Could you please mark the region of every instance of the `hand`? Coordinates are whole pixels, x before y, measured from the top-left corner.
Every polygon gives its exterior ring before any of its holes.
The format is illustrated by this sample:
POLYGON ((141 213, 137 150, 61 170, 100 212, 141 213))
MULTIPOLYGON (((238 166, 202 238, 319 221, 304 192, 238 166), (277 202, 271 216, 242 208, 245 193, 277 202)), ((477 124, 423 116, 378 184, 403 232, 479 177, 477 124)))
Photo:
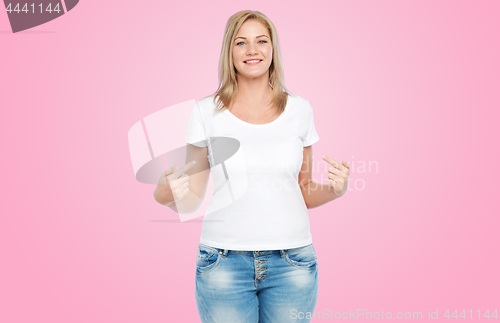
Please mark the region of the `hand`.
POLYGON ((192 167, 193 167, 196 161, 191 162, 187 163, 181 168, 174 172, 175 168, 175 164, 162 174, 161 175, 154 193, 155 197, 158 196, 162 197, 156 200, 168 201, 165 204, 170 204, 179 201, 187 195, 189 191, 189 176, 185 173, 192 167))
POLYGON ((342 164, 333 159, 326 156, 321 157, 326 161, 333 166, 328 168, 329 173, 328 174, 329 182, 328 180, 330 186, 333 187, 334 193, 337 197, 340 197, 346 193, 348 185, 348 179, 350 172, 349 165, 347 161, 342 161, 342 164))

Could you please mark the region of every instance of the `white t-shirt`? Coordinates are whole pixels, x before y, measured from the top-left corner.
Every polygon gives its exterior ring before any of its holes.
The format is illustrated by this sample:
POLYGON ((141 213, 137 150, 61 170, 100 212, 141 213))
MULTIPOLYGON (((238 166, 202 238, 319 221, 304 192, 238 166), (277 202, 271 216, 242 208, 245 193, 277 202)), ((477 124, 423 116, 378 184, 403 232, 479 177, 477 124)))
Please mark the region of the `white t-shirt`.
POLYGON ((275 120, 266 124, 252 124, 239 119, 228 110, 216 111, 216 105, 212 96, 197 101, 191 112, 186 135, 186 142, 201 147, 208 146, 209 161, 214 185, 214 193, 203 219, 200 242, 213 247, 234 250, 273 250, 300 247, 312 243, 312 239, 307 208, 298 183, 298 177, 303 161, 303 147, 309 146, 318 141, 319 137, 314 126, 313 111, 308 101, 296 95, 290 95, 284 112, 275 120))

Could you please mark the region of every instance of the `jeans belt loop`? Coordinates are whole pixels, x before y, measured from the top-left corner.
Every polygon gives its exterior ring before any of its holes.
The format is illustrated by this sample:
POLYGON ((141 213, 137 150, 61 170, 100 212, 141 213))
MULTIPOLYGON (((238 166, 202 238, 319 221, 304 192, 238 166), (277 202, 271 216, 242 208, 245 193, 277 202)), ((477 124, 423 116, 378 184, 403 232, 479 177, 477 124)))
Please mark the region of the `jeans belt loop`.
POLYGON ((280 251, 281 258, 283 258, 285 255, 285 251, 286 250, 282 249, 280 251))

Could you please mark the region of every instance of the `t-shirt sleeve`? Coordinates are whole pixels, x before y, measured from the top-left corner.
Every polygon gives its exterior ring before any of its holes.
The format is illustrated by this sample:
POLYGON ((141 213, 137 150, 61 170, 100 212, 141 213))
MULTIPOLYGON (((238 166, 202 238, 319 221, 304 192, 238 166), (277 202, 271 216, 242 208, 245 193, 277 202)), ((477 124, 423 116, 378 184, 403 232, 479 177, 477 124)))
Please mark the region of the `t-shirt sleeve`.
POLYGON ((185 139, 186 143, 194 145, 198 147, 207 147, 206 141, 206 137, 203 123, 201 113, 200 106, 197 101, 192 110, 189 119, 185 139))
POLYGON ((306 133, 303 139, 303 147, 309 146, 318 141, 319 137, 315 128, 313 113, 313 110, 309 102, 310 101, 307 101, 308 115, 306 119, 307 125, 306 129, 306 133))

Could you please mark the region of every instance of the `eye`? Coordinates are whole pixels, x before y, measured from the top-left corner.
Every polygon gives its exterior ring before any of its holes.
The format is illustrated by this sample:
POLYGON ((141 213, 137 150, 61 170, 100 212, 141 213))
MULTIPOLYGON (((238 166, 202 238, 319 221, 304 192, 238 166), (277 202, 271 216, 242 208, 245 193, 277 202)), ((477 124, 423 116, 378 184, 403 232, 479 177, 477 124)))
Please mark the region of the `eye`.
MULTIPOLYGON (((266 43, 268 42, 264 40, 260 40, 259 43, 262 42, 266 43)), ((242 43, 245 43, 243 42, 239 42, 235 44, 238 45, 242 43)))

